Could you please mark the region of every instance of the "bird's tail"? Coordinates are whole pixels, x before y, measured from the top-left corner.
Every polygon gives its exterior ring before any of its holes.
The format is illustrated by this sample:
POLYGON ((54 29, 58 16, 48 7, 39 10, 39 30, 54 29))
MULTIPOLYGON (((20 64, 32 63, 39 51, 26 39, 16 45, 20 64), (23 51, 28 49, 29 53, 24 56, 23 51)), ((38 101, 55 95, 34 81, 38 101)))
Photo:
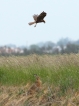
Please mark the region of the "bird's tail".
POLYGON ((37 23, 35 22, 30 22, 27 24, 31 25, 37 23))

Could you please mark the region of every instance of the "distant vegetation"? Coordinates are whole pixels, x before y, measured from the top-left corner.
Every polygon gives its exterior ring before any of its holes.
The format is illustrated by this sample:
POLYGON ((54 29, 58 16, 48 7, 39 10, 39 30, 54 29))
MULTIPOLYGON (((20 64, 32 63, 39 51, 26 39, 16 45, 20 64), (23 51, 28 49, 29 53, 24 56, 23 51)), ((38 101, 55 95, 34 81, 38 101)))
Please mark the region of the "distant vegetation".
POLYGON ((37 44, 33 44, 28 47, 26 46, 17 47, 14 45, 8 45, 0 47, 0 55, 6 56, 13 55, 27 55, 36 53, 37 54, 41 54, 39 55, 44 54, 63 54, 68 53, 66 54, 75 53, 79 53, 79 40, 75 41, 72 41, 67 38, 63 39, 64 38, 60 39, 57 43, 54 43, 50 41, 44 42, 46 43, 41 42, 37 44))

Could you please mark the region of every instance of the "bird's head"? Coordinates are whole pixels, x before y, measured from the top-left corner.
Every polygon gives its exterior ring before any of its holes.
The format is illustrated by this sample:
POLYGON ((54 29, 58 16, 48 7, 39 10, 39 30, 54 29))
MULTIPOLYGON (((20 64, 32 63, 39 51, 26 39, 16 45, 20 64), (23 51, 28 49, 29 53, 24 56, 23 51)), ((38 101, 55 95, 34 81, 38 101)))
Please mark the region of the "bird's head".
POLYGON ((40 80, 40 77, 36 74, 34 74, 34 75, 36 79, 36 80, 40 80))

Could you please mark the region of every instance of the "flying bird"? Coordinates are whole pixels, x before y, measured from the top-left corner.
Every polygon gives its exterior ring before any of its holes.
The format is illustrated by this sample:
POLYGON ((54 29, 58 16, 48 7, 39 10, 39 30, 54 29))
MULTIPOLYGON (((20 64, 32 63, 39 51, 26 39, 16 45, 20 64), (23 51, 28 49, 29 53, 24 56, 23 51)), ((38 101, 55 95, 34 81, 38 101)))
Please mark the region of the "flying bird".
POLYGON ((36 24, 34 27, 36 27, 37 24, 37 23, 41 23, 41 22, 45 23, 44 17, 48 14, 47 13, 43 11, 43 12, 38 15, 39 14, 34 14, 33 16, 34 22, 30 22, 27 24, 31 25, 36 24))

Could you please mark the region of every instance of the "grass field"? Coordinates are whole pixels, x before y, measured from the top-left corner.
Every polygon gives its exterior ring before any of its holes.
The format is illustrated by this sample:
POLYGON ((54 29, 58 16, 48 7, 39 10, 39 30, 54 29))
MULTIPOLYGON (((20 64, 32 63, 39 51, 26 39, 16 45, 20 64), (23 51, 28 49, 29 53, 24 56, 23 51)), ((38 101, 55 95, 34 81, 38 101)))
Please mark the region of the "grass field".
MULTIPOLYGON (((64 95, 68 97, 71 95, 72 95, 77 92, 79 92, 79 54, 73 54, 67 55, 69 54, 59 55, 41 55, 37 55, 33 54, 35 55, 23 56, 16 56, 4 57, 0 57, 0 86, 4 86, 9 87, 15 86, 18 87, 27 85, 28 83, 32 84, 35 80, 34 75, 35 74, 39 75, 42 81, 43 85, 51 88, 51 92, 58 92, 58 94, 56 95, 62 96, 64 95)), ((54 106, 60 106, 58 105, 51 105, 54 106)), ((68 106, 68 105, 62 105, 63 106, 68 106)), ((75 106, 77 106, 77 103, 76 105, 73 106, 75 106)), ((29 105, 24 105, 27 106, 29 105)), ((69 105, 70 106, 74 105, 72 105, 69 105)))

